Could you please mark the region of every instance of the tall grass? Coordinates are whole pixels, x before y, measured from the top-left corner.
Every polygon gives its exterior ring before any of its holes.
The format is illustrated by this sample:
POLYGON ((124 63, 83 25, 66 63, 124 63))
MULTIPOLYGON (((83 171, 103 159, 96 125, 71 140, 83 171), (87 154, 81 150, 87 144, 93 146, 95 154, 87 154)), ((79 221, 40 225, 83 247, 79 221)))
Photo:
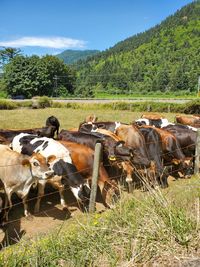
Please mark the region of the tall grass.
POLYGON ((50 235, 44 236, 38 240, 24 241, 14 247, 10 247, 1 252, 0 257, 0 266, 90 266, 96 266, 100 267, 111 266, 145 266, 145 264, 161 264, 156 266, 181 266, 180 263, 196 258, 200 256, 199 249, 199 206, 196 204, 199 202, 200 192, 199 188, 200 182, 197 177, 183 182, 179 180, 168 189, 162 190, 155 190, 151 188, 148 192, 142 193, 136 190, 131 196, 123 195, 119 202, 113 210, 107 211, 103 214, 86 215, 82 215, 79 220, 73 219, 70 225, 63 223, 62 227, 57 229, 50 235))

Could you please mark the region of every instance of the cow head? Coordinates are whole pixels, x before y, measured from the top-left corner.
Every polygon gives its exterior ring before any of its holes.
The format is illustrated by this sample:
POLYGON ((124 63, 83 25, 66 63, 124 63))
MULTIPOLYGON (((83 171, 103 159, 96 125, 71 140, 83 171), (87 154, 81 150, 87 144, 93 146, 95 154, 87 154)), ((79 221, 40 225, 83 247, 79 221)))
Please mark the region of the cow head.
MULTIPOLYGON (((109 160, 111 161, 115 161, 118 159, 119 159, 126 160, 124 159, 130 160, 132 150, 124 145, 125 142, 123 141, 115 141, 114 139, 110 137, 107 137, 100 141, 103 145, 104 150, 107 155, 109 160)), ((99 142, 99 141, 100 140, 96 141, 99 142)))
POLYGON ((71 190, 78 201, 80 203, 85 204, 89 198, 90 190, 80 173, 78 172, 76 167, 74 164, 67 162, 63 159, 57 159, 57 160, 53 162, 53 169, 55 174, 59 176, 62 176, 62 183, 70 187, 71 190))
POLYGON ((56 131, 56 127, 54 126, 47 126, 45 127, 44 127, 37 131, 37 135, 40 137, 43 137, 54 138, 55 133, 56 131))
POLYGON ((191 158, 186 158, 181 160, 175 159, 172 160, 173 166, 173 171, 172 175, 179 178, 190 178, 194 172, 193 159, 191 158))
POLYGON ((27 167, 29 167, 33 176, 38 178, 41 179, 47 179, 51 177, 54 173, 51 169, 49 165, 48 160, 51 160, 51 156, 48 158, 47 159, 40 154, 39 153, 35 153, 30 157, 26 157, 28 158, 23 159, 22 164, 22 166, 27 167))

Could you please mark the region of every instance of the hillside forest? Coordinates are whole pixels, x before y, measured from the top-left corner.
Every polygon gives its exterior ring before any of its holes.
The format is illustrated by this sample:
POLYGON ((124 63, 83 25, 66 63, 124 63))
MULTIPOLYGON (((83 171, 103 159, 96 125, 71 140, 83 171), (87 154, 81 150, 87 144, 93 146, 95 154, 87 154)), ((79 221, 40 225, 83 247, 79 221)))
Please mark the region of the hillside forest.
POLYGON ((136 93, 144 94, 160 92, 166 94, 171 93, 194 94, 197 90, 198 85, 197 82, 200 75, 200 0, 191 3, 185 6, 156 26, 142 33, 137 34, 118 43, 114 46, 106 50, 76 61, 72 64, 67 64, 62 60, 55 56, 47 55, 43 57, 33 56, 30 57, 22 55, 21 51, 15 48, 3 48, 0 52, 0 67, 3 69, 0 81, 0 93, 8 96, 19 95, 23 94, 24 96, 29 98, 35 95, 60 96, 73 96, 88 97, 97 96, 105 93, 110 94, 132 94, 136 93))

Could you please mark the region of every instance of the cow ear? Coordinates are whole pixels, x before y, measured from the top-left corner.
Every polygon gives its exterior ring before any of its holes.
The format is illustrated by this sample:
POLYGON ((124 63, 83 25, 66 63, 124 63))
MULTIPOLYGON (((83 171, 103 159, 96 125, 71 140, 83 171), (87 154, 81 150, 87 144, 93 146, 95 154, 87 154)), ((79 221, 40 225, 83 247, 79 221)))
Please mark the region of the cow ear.
POLYGON ((22 161, 22 165, 25 167, 26 166, 30 166, 30 161, 27 159, 23 159, 22 161))
POLYGON ((51 155, 47 157, 47 160, 48 164, 49 162, 53 162, 56 158, 56 156, 55 155, 51 155))

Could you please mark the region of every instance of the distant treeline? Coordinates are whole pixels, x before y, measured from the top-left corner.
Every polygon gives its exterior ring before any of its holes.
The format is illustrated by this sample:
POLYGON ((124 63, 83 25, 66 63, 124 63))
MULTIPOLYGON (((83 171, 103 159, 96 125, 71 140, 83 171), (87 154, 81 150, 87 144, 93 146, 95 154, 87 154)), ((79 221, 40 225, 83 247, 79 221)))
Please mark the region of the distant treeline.
POLYGON ((12 48, 8 48, 0 50, 0 67, 3 71, 3 75, 0 79, 0 96, 16 96, 21 95, 27 98, 44 95, 57 97, 64 96, 92 97, 104 94, 152 94, 156 93, 189 95, 197 92, 200 73, 200 1, 196 1, 187 5, 168 18, 160 24, 143 33, 136 35, 118 43, 113 47, 103 52, 100 52, 83 60, 80 60, 72 65, 67 65, 57 57, 48 55, 43 57, 34 56, 28 57, 23 56, 19 49, 12 48))
POLYGON ((115 46, 84 61, 77 62, 76 67, 78 70, 77 90, 81 95, 87 88, 95 94, 106 91, 108 93, 117 93, 138 92, 142 93, 155 91, 170 92, 184 91, 188 94, 197 90, 197 83, 200 72, 200 1, 195 1, 175 13, 160 24, 143 33, 136 35, 116 44, 115 46))

